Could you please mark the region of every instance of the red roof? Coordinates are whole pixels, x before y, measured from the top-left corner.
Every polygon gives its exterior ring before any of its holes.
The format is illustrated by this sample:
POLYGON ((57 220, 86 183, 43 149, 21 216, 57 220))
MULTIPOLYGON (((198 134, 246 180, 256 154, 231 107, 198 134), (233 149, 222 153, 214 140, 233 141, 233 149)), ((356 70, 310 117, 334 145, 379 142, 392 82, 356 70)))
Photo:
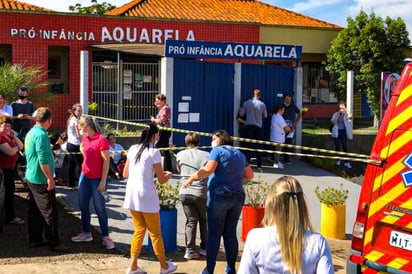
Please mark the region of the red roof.
POLYGON ((31 11, 53 11, 42 7, 41 7, 33 5, 18 1, 12 0, 0 0, 0 9, 8 10, 12 10, 31 11))
POLYGON ((266 25, 303 27, 329 28, 338 29, 343 27, 288 10, 260 2, 259 0, 134 0, 106 13, 106 15, 127 16, 156 19, 171 19, 193 21, 203 21, 241 23, 252 23, 266 25))

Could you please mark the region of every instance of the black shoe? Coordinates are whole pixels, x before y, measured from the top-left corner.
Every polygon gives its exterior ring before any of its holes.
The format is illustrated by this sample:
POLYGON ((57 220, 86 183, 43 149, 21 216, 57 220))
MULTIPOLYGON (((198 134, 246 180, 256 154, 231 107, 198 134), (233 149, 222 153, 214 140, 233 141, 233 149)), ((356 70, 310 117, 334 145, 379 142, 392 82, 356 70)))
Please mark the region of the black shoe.
POLYGON ((45 243, 43 242, 30 242, 29 244, 29 248, 35 248, 40 247, 45 245, 45 243))

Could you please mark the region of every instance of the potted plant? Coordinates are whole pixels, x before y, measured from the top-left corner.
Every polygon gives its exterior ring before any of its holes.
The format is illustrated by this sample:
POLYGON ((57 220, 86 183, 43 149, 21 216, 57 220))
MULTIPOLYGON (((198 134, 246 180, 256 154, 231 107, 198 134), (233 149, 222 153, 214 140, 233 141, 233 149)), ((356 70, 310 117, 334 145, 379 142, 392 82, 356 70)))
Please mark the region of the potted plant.
MULTIPOLYGON (((168 183, 160 184, 156 179, 155 183, 155 187, 159 198, 160 212, 160 217, 162 236, 166 253, 173 252, 177 251, 177 211, 176 206, 179 200, 180 183, 172 184, 168 183)), ((149 236, 148 245, 148 250, 153 251, 152 243, 149 236)))
POLYGON ((178 182, 174 185, 173 185, 169 183, 161 184, 156 180, 155 185, 156 190, 159 197, 159 203, 161 210, 171 210, 175 209, 177 202, 178 204, 179 198, 180 182, 178 182))
POLYGON ((245 204, 242 209, 242 229, 241 238, 245 243, 248 232, 252 229, 261 226, 261 222, 263 218, 264 214, 264 210, 265 200, 270 187, 268 183, 264 182, 259 182, 249 181, 243 185, 245 193, 246 199, 245 204))
POLYGON ((341 184, 339 189, 332 187, 328 187, 322 190, 321 191, 319 185, 315 189, 315 193, 317 197, 321 203, 321 232, 325 237, 337 239, 345 239, 346 213, 346 201, 348 197, 349 191, 343 188, 343 184, 341 184))

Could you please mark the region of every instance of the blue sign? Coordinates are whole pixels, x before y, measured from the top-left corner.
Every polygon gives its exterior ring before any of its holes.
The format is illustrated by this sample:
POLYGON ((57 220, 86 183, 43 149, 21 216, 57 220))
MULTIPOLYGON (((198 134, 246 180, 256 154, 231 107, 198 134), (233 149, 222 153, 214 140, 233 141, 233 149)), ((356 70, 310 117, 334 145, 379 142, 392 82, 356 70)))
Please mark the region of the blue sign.
MULTIPOLYGON (((401 174, 403 179, 403 181, 406 187, 408 187, 412 186, 412 170, 410 170, 406 172, 404 172, 401 174)), ((412 169, 412 154, 411 154, 404 160, 404 164, 410 168, 411 169, 412 169)))
POLYGON ((193 58, 205 58, 228 59, 246 59, 269 60, 294 61, 300 61, 302 54, 302 46, 294 45, 259 44, 243 43, 206 42, 198 41, 188 41, 166 40, 165 47, 165 56, 168 57, 193 58))

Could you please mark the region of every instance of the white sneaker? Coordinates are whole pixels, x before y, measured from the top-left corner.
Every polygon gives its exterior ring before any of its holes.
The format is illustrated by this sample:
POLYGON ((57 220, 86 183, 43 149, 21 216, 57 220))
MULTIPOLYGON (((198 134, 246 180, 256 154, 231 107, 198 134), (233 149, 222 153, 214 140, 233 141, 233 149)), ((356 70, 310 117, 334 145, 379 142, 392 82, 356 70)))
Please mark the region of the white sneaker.
POLYGON ((184 259, 189 260, 195 259, 199 258, 199 254, 197 253, 187 253, 184 255, 184 259))
POLYGON ((177 264, 169 261, 166 261, 167 265, 168 263, 168 268, 166 269, 161 268, 160 270, 160 274, 166 274, 175 272, 178 266, 177 264))
POLYGON ((349 162, 346 162, 345 164, 344 162, 344 166, 349 169, 351 169, 352 168, 349 162))
POLYGON ((284 165, 280 162, 276 163, 274 163, 273 166, 275 168, 283 169, 284 167, 284 165))
POLYGON ((126 274, 144 274, 146 273, 142 268, 138 267, 137 269, 133 271, 129 268, 126 272, 126 274))
POLYGON ((341 161, 339 160, 337 160, 336 163, 337 166, 340 166, 341 165, 341 161))

